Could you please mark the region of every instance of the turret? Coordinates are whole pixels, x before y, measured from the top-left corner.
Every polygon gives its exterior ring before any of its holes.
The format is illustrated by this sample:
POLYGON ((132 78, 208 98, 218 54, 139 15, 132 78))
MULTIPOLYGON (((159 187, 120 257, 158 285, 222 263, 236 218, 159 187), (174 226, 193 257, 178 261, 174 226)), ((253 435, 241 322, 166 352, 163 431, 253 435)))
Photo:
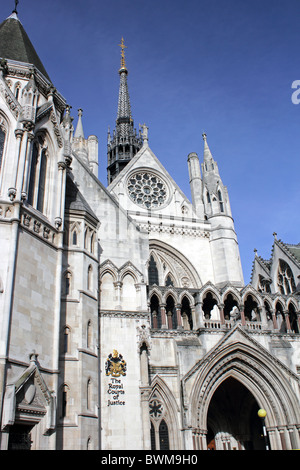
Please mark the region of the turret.
POLYGON ((212 258, 214 265, 215 281, 216 285, 220 286, 224 285, 228 282, 237 287, 242 287, 244 283, 238 244, 237 238, 232 217, 227 189, 224 185, 220 176, 217 162, 214 160, 207 142, 207 136, 203 133, 204 147, 204 153, 202 169, 203 196, 205 215, 210 224, 210 243, 212 258))
POLYGON ((197 153, 190 153, 188 157, 188 164, 190 184, 192 200, 192 203, 195 211, 199 218, 204 219, 203 191, 202 187, 202 183, 199 159, 197 153))
POLYGON ((78 109, 78 120, 76 128, 73 139, 72 145, 73 149, 79 157, 91 170, 98 177, 98 138, 94 135, 90 135, 87 140, 85 137, 83 128, 82 117, 83 113, 82 109, 78 109))
POLYGON ((231 216, 231 211, 227 188, 223 184, 219 172, 217 162, 213 158, 207 142, 207 137, 205 133, 203 134, 204 146, 204 156, 202 165, 203 187, 203 194, 204 208, 207 218, 217 215, 226 215, 231 216))

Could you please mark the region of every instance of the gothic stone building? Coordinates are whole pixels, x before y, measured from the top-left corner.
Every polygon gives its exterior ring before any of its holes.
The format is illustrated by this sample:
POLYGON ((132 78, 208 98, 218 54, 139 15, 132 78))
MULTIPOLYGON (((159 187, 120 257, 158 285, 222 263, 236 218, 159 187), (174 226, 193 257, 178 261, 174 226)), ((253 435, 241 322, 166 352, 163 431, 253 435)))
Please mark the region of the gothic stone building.
POLYGON ((52 83, 15 11, 0 26, 0 253, 0 391, 1 449, 62 449, 149 450, 264 449, 263 424, 257 410, 264 409, 268 443, 272 450, 300 448, 299 429, 300 306, 297 285, 300 272, 300 246, 283 243, 275 235, 271 258, 267 261, 255 254, 251 284, 244 284, 238 244, 227 191, 205 135, 203 157, 191 152, 187 158, 192 198, 191 203, 149 147, 147 126, 135 131, 130 106, 123 42, 119 73, 120 83, 116 128, 108 136, 107 159, 107 188, 98 179, 98 141, 96 136, 84 137, 81 109, 75 127, 66 101, 52 83))

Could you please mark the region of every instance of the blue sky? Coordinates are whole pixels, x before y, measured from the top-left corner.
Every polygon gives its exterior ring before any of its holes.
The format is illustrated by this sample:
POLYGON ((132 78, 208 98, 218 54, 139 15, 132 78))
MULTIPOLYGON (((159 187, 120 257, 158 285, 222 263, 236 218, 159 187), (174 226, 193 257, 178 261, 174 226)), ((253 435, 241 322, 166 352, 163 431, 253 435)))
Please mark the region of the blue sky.
MULTIPOLYGON (((54 84, 71 106, 75 125, 77 121, 77 108, 83 108, 83 123, 86 136, 96 134, 99 140, 99 178, 106 186, 106 140, 108 127, 114 128, 117 109, 121 36, 125 39, 129 89, 134 122, 137 128, 140 122, 148 124, 150 147, 185 193, 190 198, 187 157, 190 152, 196 152, 202 160, 203 148, 202 132, 206 132, 211 151, 218 164, 221 177, 228 190, 239 243, 245 281, 249 283, 255 247, 263 258, 270 258, 274 230, 285 243, 299 243, 299 211, 300 189, 299 180, 300 106, 292 103, 292 83, 300 78, 299 55, 300 33, 300 0, 145 0, 141 1, 101 0, 20 0, 18 7, 19 17, 54 84)), ((14 8, 14 0, 6 0, 1 9, 4 20, 14 8)))

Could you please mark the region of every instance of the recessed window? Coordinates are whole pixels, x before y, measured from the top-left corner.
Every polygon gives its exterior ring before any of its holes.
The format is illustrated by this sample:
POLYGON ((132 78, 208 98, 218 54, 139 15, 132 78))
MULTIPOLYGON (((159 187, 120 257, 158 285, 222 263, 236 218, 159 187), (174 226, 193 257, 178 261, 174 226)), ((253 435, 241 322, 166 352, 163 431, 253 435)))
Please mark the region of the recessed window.
POLYGON ((5 139, 6 135, 3 129, 0 126, 0 169, 1 171, 2 159, 3 159, 4 147, 5 139))
POLYGON ((45 212, 45 202, 46 188, 47 166, 47 157, 45 149, 42 149, 38 142, 34 142, 33 146, 31 164, 29 184, 28 191, 27 202, 31 205, 36 208, 41 212, 45 212))
POLYGON ((72 243, 73 245, 77 245, 77 234, 76 230, 74 230, 72 236, 72 243))
POLYGON ((280 259, 279 262, 277 281, 277 283, 279 290, 281 294, 287 295, 294 292, 296 288, 294 277, 292 271, 290 267, 284 260, 280 259))

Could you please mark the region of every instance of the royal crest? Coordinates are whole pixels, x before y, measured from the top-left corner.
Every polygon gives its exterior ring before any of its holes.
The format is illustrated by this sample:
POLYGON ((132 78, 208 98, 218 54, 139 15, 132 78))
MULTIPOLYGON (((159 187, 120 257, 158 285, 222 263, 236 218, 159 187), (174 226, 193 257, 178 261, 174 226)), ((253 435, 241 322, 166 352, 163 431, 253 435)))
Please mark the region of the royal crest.
POLYGON ((125 360, 124 360, 122 355, 118 353, 118 351, 114 349, 112 354, 111 352, 108 357, 105 366, 106 374, 107 376, 111 375, 113 377, 119 377, 120 375, 125 376, 126 374, 127 366, 125 360))

